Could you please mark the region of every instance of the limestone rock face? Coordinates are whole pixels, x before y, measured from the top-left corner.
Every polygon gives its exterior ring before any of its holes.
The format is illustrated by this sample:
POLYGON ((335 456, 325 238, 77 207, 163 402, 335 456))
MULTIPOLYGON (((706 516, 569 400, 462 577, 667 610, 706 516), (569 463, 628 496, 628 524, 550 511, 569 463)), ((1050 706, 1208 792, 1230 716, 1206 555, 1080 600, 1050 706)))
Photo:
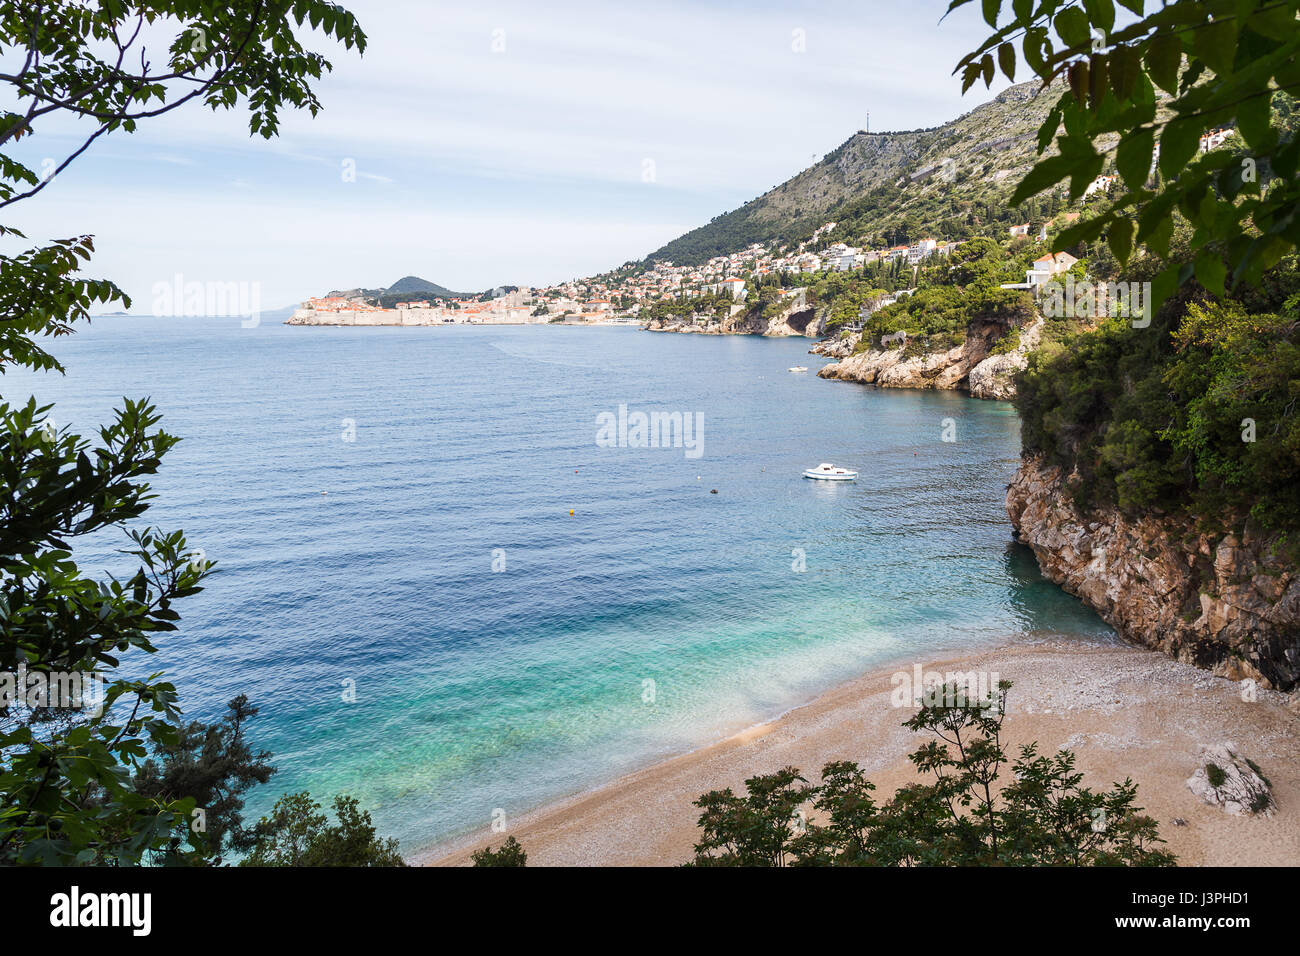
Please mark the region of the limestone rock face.
POLYGON ((1040 316, 1036 321, 1022 330, 1019 346, 1012 352, 989 356, 972 368, 968 378, 970 394, 976 398, 999 400, 1009 400, 1015 397, 1014 375, 1027 366, 1029 353, 1037 347, 1041 339, 1044 321, 1040 316))
POLYGON ((851 333, 839 338, 833 338, 824 340, 817 343, 809 350, 809 354, 821 355, 830 358, 843 359, 852 356, 861 337, 861 333, 851 333))
POLYGON ((1132 518, 1112 508, 1081 513, 1070 498, 1061 469, 1031 457, 1023 460, 1007 492, 1006 507, 1017 538, 1032 548, 1044 575, 1083 600, 1123 637, 1235 680, 1254 679, 1259 685, 1285 691, 1300 686, 1300 576, 1277 552, 1278 541, 1248 532, 1217 537, 1197 532, 1188 522, 1153 516, 1132 518))
POLYGON ((1253 815, 1272 816, 1276 806, 1270 784, 1249 760, 1241 756, 1235 744, 1225 743, 1201 748, 1198 768, 1186 782, 1189 789, 1208 804, 1221 807, 1225 812, 1234 815, 1253 815))
POLYGON ((963 342, 948 349, 910 357, 904 347, 868 350, 849 355, 819 370, 818 375, 823 378, 896 388, 953 389, 966 388, 971 370, 987 357, 991 346, 1005 329, 997 323, 976 323, 970 328, 963 342))
POLYGON ((800 308, 796 303, 769 319, 762 318, 756 310, 739 304, 733 307, 730 316, 720 320, 713 317, 701 317, 696 321, 673 317, 648 321, 642 328, 648 331, 696 334, 726 335, 749 334, 776 337, 802 336, 815 339, 820 334, 823 323, 813 308, 800 308))

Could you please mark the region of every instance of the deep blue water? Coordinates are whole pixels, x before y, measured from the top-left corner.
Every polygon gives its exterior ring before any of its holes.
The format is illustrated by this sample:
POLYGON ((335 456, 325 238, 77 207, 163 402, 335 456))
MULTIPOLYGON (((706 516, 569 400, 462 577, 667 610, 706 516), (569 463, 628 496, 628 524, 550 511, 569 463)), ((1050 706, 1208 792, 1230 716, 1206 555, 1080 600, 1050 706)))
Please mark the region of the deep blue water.
MULTIPOLYGON (((482 327, 387 329, 240 327, 238 321, 104 318, 51 347, 69 368, 66 377, 10 371, 0 381, 4 398, 56 401, 55 422, 87 432, 126 397, 151 396, 182 443, 164 462, 148 523, 179 528, 220 567, 204 593, 182 604, 183 625, 144 666, 166 668, 191 716, 210 718, 241 691, 263 708, 250 733, 275 754, 279 772, 249 803, 256 814, 285 791, 351 792, 409 852, 490 821, 496 807, 513 815, 767 718, 873 665, 1030 634, 1093 637, 1110 633, 1101 620, 1040 576, 1030 553, 1012 542, 1002 500, 1018 454, 1018 420, 1010 406, 946 393, 883 391, 816 379, 807 341, 655 334, 624 328, 482 327), (597 416, 623 405, 703 416, 701 457, 682 449, 597 447, 597 416), (802 480, 801 471, 824 460, 862 471, 856 484, 802 480), (944 418, 952 418, 958 441, 940 441, 944 418), (806 572, 795 573, 793 549, 806 553, 806 572)), ((83 568, 116 568, 116 539, 95 541, 83 568)))

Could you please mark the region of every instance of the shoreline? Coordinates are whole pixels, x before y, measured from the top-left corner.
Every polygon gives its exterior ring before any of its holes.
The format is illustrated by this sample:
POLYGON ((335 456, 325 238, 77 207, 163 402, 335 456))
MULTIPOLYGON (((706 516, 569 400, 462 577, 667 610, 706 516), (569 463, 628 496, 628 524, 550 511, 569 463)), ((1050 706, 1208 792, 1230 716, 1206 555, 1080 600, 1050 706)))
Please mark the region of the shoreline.
POLYGON ((698 811, 691 802, 706 791, 728 787, 740 793, 746 777, 793 765, 812 781, 830 759, 856 759, 885 798, 901 785, 919 779, 906 756, 928 738, 900 726, 912 710, 890 705, 891 676, 919 664, 926 670, 986 672, 1013 681, 1004 731, 1009 753, 1036 739, 1044 751, 1067 747, 1075 752, 1085 785, 1101 790, 1130 776, 1139 785, 1137 804, 1158 821, 1161 835, 1181 865, 1300 865, 1300 717, 1286 707, 1287 695, 1260 689, 1256 702, 1242 701, 1239 685, 1154 651, 1119 643, 1016 639, 960 657, 946 656, 878 666, 772 719, 508 820, 504 833, 484 828, 412 853, 411 863, 422 865, 468 865, 471 852, 515 836, 529 854, 529 865, 676 865, 691 859, 698 811), (1224 742, 1238 743, 1272 780, 1279 811, 1271 818, 1235 817, 1202 802, 1185 784, 1200 764, 1199 747, 1224 742))

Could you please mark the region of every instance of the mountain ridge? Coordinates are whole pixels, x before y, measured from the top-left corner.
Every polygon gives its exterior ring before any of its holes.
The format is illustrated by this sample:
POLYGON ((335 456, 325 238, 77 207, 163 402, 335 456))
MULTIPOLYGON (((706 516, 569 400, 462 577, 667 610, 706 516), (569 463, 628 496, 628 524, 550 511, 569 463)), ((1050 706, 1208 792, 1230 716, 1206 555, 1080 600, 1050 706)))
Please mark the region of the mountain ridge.
POLYGON ((1021 177, 1037 158, 1037 130, 1056 101, 1059 87, 1045 89, 1037 81, 1010 86, 995 97, 947 123, 928 129, 881 133, 857 132, 818 162, 752 200, 665 244, 644 258, 644 263, 699 264, 713 257, 738 252, 753 243, 794 243, 807 240, 815 229, 843 213, 856 213, 875 196, 884 212, 870 217, 875 232, 886 236, 906 225, 910 210, 927 205, 952 218, 961 216, 963 204, 993 201, 1005 202, 1021 177))
POLYGON ((465 296, 438 284, 414 275, 408 275, 399 279, 383 291, 389 294, 410 293, 425 293, 439 297, 454 298, 461 298, 465 296))

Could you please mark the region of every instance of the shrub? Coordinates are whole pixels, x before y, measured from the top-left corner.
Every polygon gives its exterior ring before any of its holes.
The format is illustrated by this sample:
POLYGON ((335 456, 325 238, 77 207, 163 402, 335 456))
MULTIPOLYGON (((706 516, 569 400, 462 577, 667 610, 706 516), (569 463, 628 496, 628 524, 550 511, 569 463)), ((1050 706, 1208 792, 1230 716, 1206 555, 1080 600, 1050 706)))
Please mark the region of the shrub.
POLYGON ((369 813, 360 810, 356 798, 339 795, 334 798, 333 807, 338 823, 332 826, 318 803, 305 792, 282 796, 268 817, 263 817, 254 828, 254 847, 249 856, 240 862, 240 866, 295 867, 402 867, 406 865, 399 853, 396 840, 378 838, 369 813))
POLYGON ((795 767, 748 779, 743 796, 726 789, 703 794, 698 800, 700 835, 693 866, 1172 865, 1175 857, 1160 850, 1156 823, 1134 805, 1138 788, 1129 779, 1102 793, 1080 786, 1082 779, 1068 750, 1042 757, 1034 743, 1023 747, 1013 761, 1000 741, 1009 682, 1003 681, 996 694, 981 702, 946 703, 963 700, 956 685, 945 687, 941 706, 924 705, 904 726, 936 735, 909 758, 932 781, 905 785, 887 801, 876 803, 873 786, 853 761, 832 762, 823 768, 820 785, 810 786, 795 767), (1012 781, 999 789, 1000 772, 1005 765, 1011 767, 1012 781), (802 810, 809 804, 818 821, 806 823, 802 810))
POLYGON ((509 836, 498 850, 487 847, 472 854, 473 867, 526 867, 527 854, 514 836, 509 836))

